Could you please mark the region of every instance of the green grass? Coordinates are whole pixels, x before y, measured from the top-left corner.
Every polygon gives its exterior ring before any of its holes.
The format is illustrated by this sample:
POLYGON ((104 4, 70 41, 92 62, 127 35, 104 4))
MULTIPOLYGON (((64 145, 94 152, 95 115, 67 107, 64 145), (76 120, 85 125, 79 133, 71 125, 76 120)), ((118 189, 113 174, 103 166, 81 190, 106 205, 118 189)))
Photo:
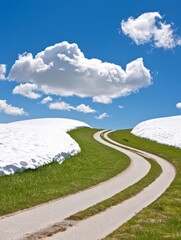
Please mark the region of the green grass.
POLYGON ((110 178, 116 175, 128 167, 130 161, 128 157, 117 151, 101 144, 97 142, 93 139, 93 134, 98 130, 86 128, 82 128, 80 129, 74 130, 69 133, 79 144, 82 150, 81 153, 66 160, 60 165, 56 162, 46 165, 35 170, 30 170, 13 175, 0 177, 0 215, 2 215, 33 206, 70 194, 97 184, 110 178))
POLYGON ((109 240, 129 239, 138 240, 161 240, 165 239, 172 240, 181 240, 181 193, 180 189, 181 183, 181 177, 180 173, 181 167, 181 151, 180 149, 164 145, 151 141, 144 139, 139 138, 131 134, 129 130, 121 130, 123 131, 118 131, 108 134, 112 139, 120 143, 146 151, 157 155, 164 158, 173 163, 177 171, 177 174, 175 179, 167 191, 156 201, 146 208, 144 209, 133 218, 107 237, 104 239, 109 240))
POLYGON ((69 217, 68 220, 75 220, 77 221, 82 220, 89 217, 97 214, 103 211, 104 211, 114 205, 116 205, 122 202, 127 199, 128 199, 134 195, 139 193, 142 189, 146 187, 151 183, 161 174, 162 170, 159 164, 157 164, 154 160, 150 159, 146 159, 150 162, 151 166, 151 168, 148 174, 138 182, 110 198, 103 201, 83 211, 81 211, 69 217))

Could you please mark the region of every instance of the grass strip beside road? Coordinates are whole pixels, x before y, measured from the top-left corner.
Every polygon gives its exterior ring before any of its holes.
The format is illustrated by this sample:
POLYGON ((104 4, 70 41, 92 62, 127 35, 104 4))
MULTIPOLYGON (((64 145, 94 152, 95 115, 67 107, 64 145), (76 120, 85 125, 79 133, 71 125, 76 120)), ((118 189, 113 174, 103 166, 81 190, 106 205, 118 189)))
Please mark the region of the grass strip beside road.
POLYGON ((177 174, 175 179, 167 190, 160 198, 140 212, 134 217, 111 234, 104 239, 107 240, 122 240, 122 239, 126 240, 130 239, 137 240, 168 240, 180 240, 181 238, 181 197, 181 192, 180 188, 181 184, 181 177, 180 173, 181 167, 181 149, 165 145, 160 144, 149 140, 137 137, 131 134, 129 130, 120 130, 108 134, 109 137, 115 141, 128 146, 152 153, 165 159, 172 163, 176 167, 177 174))
POLYGON ((0 215, 3 215, 34 206, 64 196, 71 194, 95 185, 108 179, 118 174, 129 166, 130 162, 129 158, 125 155, 98 142, 93 139, 93 134, 98 130, 87 128, 79 128, 68 133, 79 143, 82 152, 64 161, 61 165, 56 162, 43 166, 35 170, 29 170, 12 175, 0 177, 0 215))
POLYGON ((151 164, 151 168, 149 172, 146 176, 136 183, 124 190, 110 198, 103 201, 87 209, 77 213, 66 219, 69 220, 73 220, 77 221, 82 220, 97 214, 115 205, 119 204, 124 201, 137 194, 146 187, 150 184, 161 174, 162 170, 159 164, 155 161, 151 159, 147 159, 150 163, 151 164))

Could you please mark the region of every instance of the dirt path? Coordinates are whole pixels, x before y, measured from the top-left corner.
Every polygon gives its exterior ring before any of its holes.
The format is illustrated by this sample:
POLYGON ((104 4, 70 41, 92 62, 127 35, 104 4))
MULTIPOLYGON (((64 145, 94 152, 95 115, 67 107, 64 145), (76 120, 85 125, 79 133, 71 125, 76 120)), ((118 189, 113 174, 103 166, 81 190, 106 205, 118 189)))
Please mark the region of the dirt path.
MULTIPOLYGON (((126 154, 131 158, 131 163, 129 167, 123 172, 112 178, 104 182, 86 190, 77 193, 42 205, 20 212, 14 214, 0 219, 0 240, 15 240, 20 239, 28 235, 63 221, 66 218, 75 213, 85 209, 102 201, 112 196, 133 184, 138 181, 145 176, 148 172, 150 168, 150 164, 142 157, 128 150, 116 146, 101 139, 100 134, 104 131, 100 131, 93 136, 98 141, 102 143, 126 154)), ((88 239, 80 237, 75 239, 88 239)))
MULTIPOLYGON (((112 207, 104 212, 91 217, 85 220, 81 221, 74 226, 69 228, 64 232, 54 235, 48 239, 55 240, 97 240, 103 238, 112 232, 124 223, 130 219, 137 213, 157 199, 169 186, 175 177, 175 169, 170 163, 163 159, 152 154, 132 148, 128 148, 141 153, 146 157, 151 158, 158 162, 162 169, 162 174, 151 184, 138 194, 134 196, 120 204, 112 207)), ((106 132, 105 138, 115 144, 117 144, 122 147, 125 146, 117 143, 108 138, 107 134, 106 132)), ((141 166, 139 172, 142 168, 141 166)), ((102 143, 104 144, 104 140, 102 143)))

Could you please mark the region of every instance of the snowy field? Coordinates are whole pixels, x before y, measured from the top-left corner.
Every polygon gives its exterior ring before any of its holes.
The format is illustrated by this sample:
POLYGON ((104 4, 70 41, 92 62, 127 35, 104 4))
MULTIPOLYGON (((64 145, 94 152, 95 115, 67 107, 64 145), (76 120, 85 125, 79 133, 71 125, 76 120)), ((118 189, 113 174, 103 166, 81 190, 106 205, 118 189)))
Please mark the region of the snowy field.
POLYGON ((154 119, 142 122, 135 127, 132 131, 131 133, 142 138, 146 138, 157 142, 160 143, 173 146, 180 148, 181 148, 181 116, 172 116, 174 117, 170 117, 154 119))
POLYGON ((73 129, 81 127, 89 127, 86 123, 74 120, 57 118, 58 119, 52 118, 54 119, 38 119, 22 121, 4 124, 0 124, 0 176, 5 175, 13 174, 16 172, 22 171, 28 169, 35 169, 43 165, 56 161, 60 163, 65 159, 71 156, 80 152, 80 147, 66 132, 73 129))

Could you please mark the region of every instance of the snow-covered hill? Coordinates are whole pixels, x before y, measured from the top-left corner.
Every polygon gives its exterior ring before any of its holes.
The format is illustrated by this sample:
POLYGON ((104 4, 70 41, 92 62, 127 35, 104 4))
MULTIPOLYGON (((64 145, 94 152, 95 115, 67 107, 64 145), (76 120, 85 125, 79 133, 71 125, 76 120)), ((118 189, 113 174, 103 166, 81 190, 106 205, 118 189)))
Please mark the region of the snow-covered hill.
POLYGON ((69 130, 81 127, 88 127, 87 124, 79 121, 67 119, 51 118, 49 119, 38 119, 22 121, 4 124, 0 124, 0 176, 10 174, 27 169, 34 169, 49 163, 53 161, 57 161, 60 163, 65 159, 79 152, 80 148, 78 144, 66 133, 69 130))
POLYGON ((131 133, 142 138, 146 138, 163 144, 174 146, 180 148, 181 148, 181 116, 172 116, 174 117, 159 118, 146 121, 142 122, 135 127, 132 131, 131 133))

